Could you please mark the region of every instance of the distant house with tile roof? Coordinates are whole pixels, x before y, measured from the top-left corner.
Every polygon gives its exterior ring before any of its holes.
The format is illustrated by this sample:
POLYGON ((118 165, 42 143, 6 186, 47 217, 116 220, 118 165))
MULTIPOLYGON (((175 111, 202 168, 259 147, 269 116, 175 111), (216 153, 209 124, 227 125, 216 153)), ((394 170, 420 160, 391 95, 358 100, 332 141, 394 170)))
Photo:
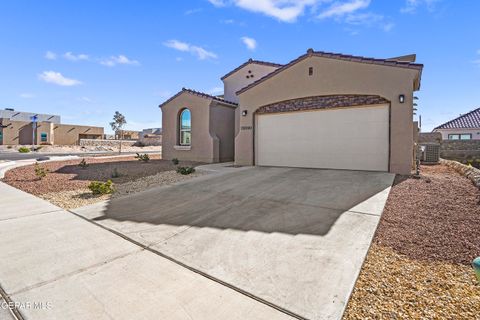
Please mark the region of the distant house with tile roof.
POLYGON ((432 132, 441 132, 443 140, 480 140, 480 107, 460 116, 441 125, 435 128, 432 132))

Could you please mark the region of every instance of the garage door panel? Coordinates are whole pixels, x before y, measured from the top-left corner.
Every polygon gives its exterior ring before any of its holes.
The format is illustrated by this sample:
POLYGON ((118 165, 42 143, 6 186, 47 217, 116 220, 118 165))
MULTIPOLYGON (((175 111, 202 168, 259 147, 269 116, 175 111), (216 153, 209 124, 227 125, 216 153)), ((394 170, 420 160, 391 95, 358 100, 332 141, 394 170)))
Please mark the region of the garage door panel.
POLYGON ((381 106, 315 111, 260 115, 257 117, 256 140, 256 160, 258 165, 343 169, 359 170, 388 171, 388 161, 389 111, 388 105, 381 106))

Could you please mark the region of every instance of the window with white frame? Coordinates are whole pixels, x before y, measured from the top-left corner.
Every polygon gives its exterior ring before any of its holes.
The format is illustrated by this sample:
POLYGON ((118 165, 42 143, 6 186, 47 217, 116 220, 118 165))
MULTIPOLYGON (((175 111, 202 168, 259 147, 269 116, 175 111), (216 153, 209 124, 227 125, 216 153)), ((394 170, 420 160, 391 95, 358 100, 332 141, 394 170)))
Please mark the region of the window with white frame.
POLYGON ((449 134, 448 136, 448 140, 471 140, 472 138, 472 134, 449 134))
POLYGON ((179 119, 179 144, 183 146, 190 146, 191 144, 191 113, 189 109, 185 109, 181 111, 179 119))

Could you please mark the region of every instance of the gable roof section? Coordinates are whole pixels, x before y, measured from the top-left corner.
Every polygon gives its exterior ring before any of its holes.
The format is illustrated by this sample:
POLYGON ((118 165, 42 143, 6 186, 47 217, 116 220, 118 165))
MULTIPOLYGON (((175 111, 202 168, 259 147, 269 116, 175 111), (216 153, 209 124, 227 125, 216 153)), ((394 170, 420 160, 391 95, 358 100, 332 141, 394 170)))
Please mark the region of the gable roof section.
POLYGON ((236 92, 237 95, 242 93, 252 88, 268 79, 273 77, 278 74, 301 61, 309 57, 313 56, 354 62, 387 66, 405 68, 419 70, 420 74, 423 68, 423 64, 414 63, 406 61, 395 60, 389 59, 381 59, 371 58, 360 56, 346 55, 342 54, 325 52, 319 51, 313 51, 313 49, 308 49, 306 54, 304 54, 278 69, 243 88, 236 92))
POLYGON ((328 95, 326 96, 315 96, 288 100, 275 103, 260 107, 256 112, 257 114, 276 113, 325 109, 340 108, 367 105, 389 104, 391 102, 379 95, 328 95))
POLYGON ((440 129, 455 129, 480 128, 480 107, 478 108, 458 117, 439 126, 433 130, 440 129))
POLYGON ((283 66, 283 65, 275 63, 257 60, 250 59, 244 63, 226 74, 222 77, 221 76, 221 80, 223 80, 227 78, 235 73, 241 69, 249 64, 255 64, 267 66, 275 67, 279 68, 283 66))
POLYGON ((159 105, 159 108, 167 104, 179 96, 184 93, 188 93, 199 97, 212 100, 228 105, 234 106, 238 106, 238 104, 233 102, 227 101, 221 98, 205 93, 186 88, 182 88, 182 90, 164 102, 159 105))

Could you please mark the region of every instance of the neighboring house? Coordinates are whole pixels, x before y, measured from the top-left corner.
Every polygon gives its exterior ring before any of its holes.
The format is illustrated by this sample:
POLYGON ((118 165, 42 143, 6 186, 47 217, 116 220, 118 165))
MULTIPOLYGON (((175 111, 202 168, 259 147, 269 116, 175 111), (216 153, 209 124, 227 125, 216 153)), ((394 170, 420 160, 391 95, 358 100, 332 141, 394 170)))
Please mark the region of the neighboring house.
POLYGON ((86 126, 65 124, 60 124, 60 116, 30 113, 26 112, 19 112, 10 109, 6 110, 0 110, 0 145, 31 145, 35 140, 35 144, 54 145, 78 145, 80 139, 101 139, 105 130, 101 127, 86 126), (34 127, 31 121, 31 117, 35 115, 37 116, 38 121, 34 127))
POLYGON ((141 131, 125 130, 119 130, 115 132, 115 139, 132 140, 138 140, 140 136, 141 131))
POLYGON ((474 110, 460 116, 437 127, 432 131, 441 133, 443 140, 480 140, 480 107, 474 110))
POLYGON ((377 59, 313 51, 309 49, 307 53, 285 65, 249 60, 224 76, 224 99, 188 89, 184 89, 162 104, 163 158, 209 162, 227 161, 234 160, 236 165, 251 165, 386 171, 403 174, 410 173, 413 161, 414 128, 413 123, 413 92, 419 90, 423 65, 415 63, 415 55, 386 59, 377 59))

